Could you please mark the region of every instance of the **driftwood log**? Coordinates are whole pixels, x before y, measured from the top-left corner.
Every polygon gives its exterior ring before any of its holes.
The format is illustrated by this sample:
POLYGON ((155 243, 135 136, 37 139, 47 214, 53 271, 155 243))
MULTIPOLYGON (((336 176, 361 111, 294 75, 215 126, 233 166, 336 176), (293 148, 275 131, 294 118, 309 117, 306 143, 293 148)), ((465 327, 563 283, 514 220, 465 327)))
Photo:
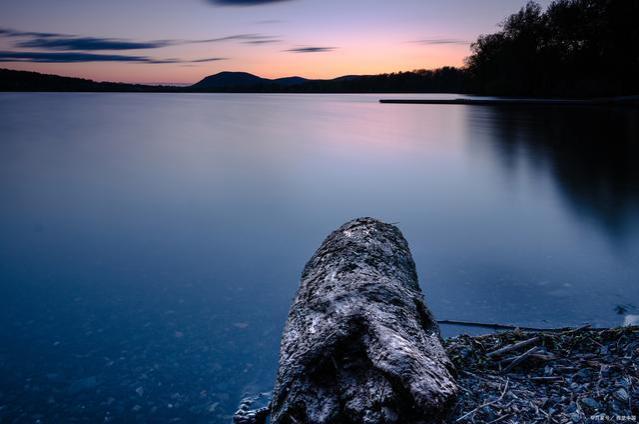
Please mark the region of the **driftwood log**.
POLYGON ((290 311, 281 344, 279 369, 270 412, 273 424, 382 423, 438 423, 444 420, 453 404, 457 393, 457 387, 453 377, 453 367, 441 343, 438 326, 425 304, 418 284, 415 266, 407 242, 396 227, 370 218, 360 218, 345 224, 328 237, 307 264, 302 275, 300 288, 290 311))

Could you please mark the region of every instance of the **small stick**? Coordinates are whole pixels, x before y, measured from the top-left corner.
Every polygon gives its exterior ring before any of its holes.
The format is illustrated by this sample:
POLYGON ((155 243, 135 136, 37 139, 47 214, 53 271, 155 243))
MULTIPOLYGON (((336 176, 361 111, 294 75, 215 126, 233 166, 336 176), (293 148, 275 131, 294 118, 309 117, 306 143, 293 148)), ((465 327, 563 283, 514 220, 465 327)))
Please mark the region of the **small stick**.
POLYGON ((586 324, 579 327, 575 328, 571 330, 566 334, 569 334, 579 332, 591 328, 591 324, 586 324))
POLYGON ((549 383, 562 381, 565 380, 561 377, 557 376, 546 376, 542 377, 531 377, 530 380, 534 382, 541 383, 549 383))
POLYGON ((458 422, 462 420, 481 409, 485 407, 490 406, 502 400, 507 391, 509 383, 509 381, 507 378, 504 389, 499 398, 493 401, 485 403, 472 410, 458 418, 457 418, 455 422, 458 422))
MULTIPOLYGON (((455 325, 469 327, 475 327, 492 329, 497 330, 517 330, 532 332, 554 332, 577 331, 581 331, 589 326, 583 326, 575 329, 571 327, 557 328, 546 328, 528 327, 504 324, 472 322, 468 321, 448 320, 437 320, 437 323, 443 325, 455 325)), ((608 328, 596 328, 603 330, 608 328)))
POLYGON ((537 353, 532 355, 534 358, 545 361, 551 361, 556 359, 556 356, 552 354, 545 354, 537 353))
POLYGON ((511 414, 505 414, 500 417, 489 422, 486 424, 494 424, 502 420, 511 416, 511 414))
POLYGON ((512 344, 506 346, 494 351, 488 353, 487 356, 491 358, 498 357, 496 356, 501 356, 506 353, 537 343, 541 338, 537 336, 532 338, 512 344))
POLYGON ((557 421, 547 412, 542 408, 539 408, 539 411, 543 413, 547 418, 547 419, 552 421, 553 422, 557 423, 557 421))
POLYGON ((521 355, 515 358, 507 367, 503 369, 502 373, 506 373, 513 369, 514 367, 518 365, 524 361, 532 354, 538 350, 540 348, 537 346, 535 346, 521 355))

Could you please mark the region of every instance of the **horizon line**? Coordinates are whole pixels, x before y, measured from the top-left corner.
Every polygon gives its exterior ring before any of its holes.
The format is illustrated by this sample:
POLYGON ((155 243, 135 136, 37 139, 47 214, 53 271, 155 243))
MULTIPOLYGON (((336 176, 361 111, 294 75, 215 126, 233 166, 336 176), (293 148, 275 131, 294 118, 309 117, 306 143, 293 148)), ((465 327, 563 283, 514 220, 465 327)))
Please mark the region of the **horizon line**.
POLYGON ((210 74, 206 74, 194 82, 156 82, 144 82, 128 81, 102 80, 74 75, 52 73, 46 72, 41 72, 33 70, 15 69, 0 66, 0 70, 34 73, 42 75, 47 75, 68 78, 73 78, 87 80, 99 83, 129 84, 134 85, 165 86, 188 86, 196 84, 206 78, 223 73, 243 73, 252 75, 261 78, 271 80, 275 80, 283 78, 302 78, 314 81, 328 81, 339 78, 350 76, 371 76, 398 73, 414 72, 419 71, 434 71, 439 69, 448 68, 463 69, 466 67, 451 65, 446 65, 434 68, 416 68, 408 70, 398 70, 389 72, 385 72, 366 74, 349 73, 340 75, 333 76, 328 78, 309 78, 297 74, 273 77, 266 77, 250 72, 238 70, 224 70, 210 74))

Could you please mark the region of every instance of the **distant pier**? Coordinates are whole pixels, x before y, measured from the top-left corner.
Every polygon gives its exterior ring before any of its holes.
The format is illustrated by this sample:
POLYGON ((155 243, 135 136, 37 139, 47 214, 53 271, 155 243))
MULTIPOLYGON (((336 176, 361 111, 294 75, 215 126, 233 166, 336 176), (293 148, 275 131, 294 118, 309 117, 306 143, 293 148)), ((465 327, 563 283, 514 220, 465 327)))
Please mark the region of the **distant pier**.
POLYGON ((519 98, 496 98, 492 99, 484 98, 468 98, 446 99, 383 99, 379 100, 380 103, 391 104, 422 104, 445 105, 476 105, 519 106, 562 106, 619 105, 631 105, 635 106, 639 105, 639 96, 627 96, 623 97, 619 97, 588 99, 541 99, 519 98))

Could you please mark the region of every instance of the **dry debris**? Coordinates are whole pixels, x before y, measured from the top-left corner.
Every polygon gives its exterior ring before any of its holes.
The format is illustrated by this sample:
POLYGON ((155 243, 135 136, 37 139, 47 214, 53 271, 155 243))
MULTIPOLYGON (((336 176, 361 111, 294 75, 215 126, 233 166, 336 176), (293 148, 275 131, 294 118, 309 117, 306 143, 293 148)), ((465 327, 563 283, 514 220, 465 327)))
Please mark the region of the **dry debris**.
POLYGON ((639 326, 599 330, 584 327, 559 332, 533 332, 517 330, 473 337, 462 335, 445 341, 446 348, 459 373, 457 379, 461 392, 450 423, 512 424, 517 423, 636 423, 639 416, 639 326))

